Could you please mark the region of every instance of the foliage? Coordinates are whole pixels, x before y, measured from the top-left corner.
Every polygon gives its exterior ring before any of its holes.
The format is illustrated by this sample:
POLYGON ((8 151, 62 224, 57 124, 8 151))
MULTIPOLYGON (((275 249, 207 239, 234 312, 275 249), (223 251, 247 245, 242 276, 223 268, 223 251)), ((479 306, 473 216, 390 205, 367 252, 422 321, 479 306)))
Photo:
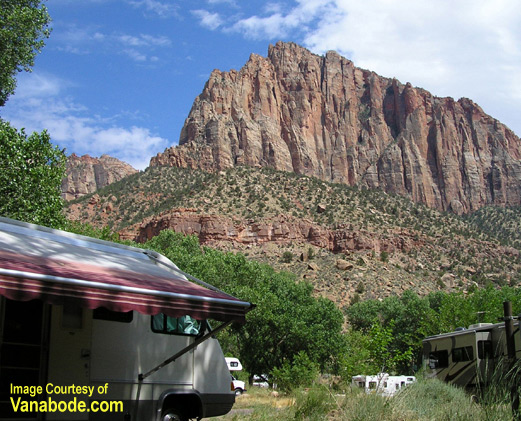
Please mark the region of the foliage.
POLYGON ((167 256, 183 270, 235 296, 255 304, 256 308, 249 313, 246 325, 234 327, 233 334, 228 333, 223 344, 232 347, 234 354, 239 357, 246 371, 253 374, 270 373, 275 368, 281 368, 285 363, 291 366, 297 356, 303 353, 323 370, 333 367, 343 341, 341 333, 343 321, 343 315, 330 300, 312 297, 313 286, 305 282, 298 282, 293 274, 286 272, 277 272, 270 266, 247 260, 243 254, 224 253, 210 248, 201 248, 196 236, 185 236, 165 229, 157 236, 148 241, 144 246, 158 251, 167 256))
POLYGON ((396 324, 393 319, 387 326, 383 326, 379 323, 375 322, 372 326, 369 332, 369 341, 368 345, 370 362, 372 363, 374 373, 385 372, 396 373, 409 368, 412 358, 412 346, 403 351, 393 345, 394 338, 393 331, 396 324))
POLYGON ((330 411, 335 408, 336 403, 330 391, 324 385, 317 385, 306 391, 301 390, 296 394, 295 405, 295 413, 294 420, 301 420, 312 421, 315 420, 320 421, 324 420, 330 411))
POLYGON ((293 253, 290 251, 285 251, 282 256, 282 262, 285 263, 291 263, 291 262, 293 259, 293 253))
POLYGON ((23 129, 19 132, 8 123, 0 119, 0 215, 28 222, 55 227, 61 227, 65 221, 63 213, 63 202, 61 198, 61 182, 65 173, 65 156, 63 152, 51 144, 49 135, 45 130, 40 134, 35 132, 27 137, 23 129))
POLYGON ((44 45, 44 39, 49 37, 50 31, 49 27, 50 19, 46 8, 40 0, 0 0, 0 106, 4 105, 10 95, 14 93, 16 86, 16 72, 31 71, 36 54, 40 52, 44 45))
POLYGON ((419 367, 421 363, 422 340, 429 336, 452 331, 459 327, 465 327, 480 322, 496 323, 503 314, 503 301, 512 301, 513 314, 521 314, 521 293, 519 289, 507 286, 499 289, 488 286, 487 288, 477 289, 470 294, 438 292, 421 297, 410 291, 405 291, 401 297, 393 296, 381 300, 368 300, 355 303, 346 310, 347 316, 352 330, 350 334, 351 338, 347 341, 348 347, 362 349, 363 361, 353 358, 342 357, 342 369, 344 376, 353 375, 352 367, 357 364, 369 374, 376 373, 374 362, 379 361, 381 368, 408 373, 419 367), (358 332, 357 336, 352 336, 354 332, 358 332), (410 365, 412 359, 414 366, 410 365))
POLYGON ((310 385, 317 379, 319 372, 319 368, 318 364, 311 361, 305 352, 300 351, 294 358, 293 361, 286 360, 280 368, 274 368, 272 371, 272 377, 278 388, 283 391, 290 391, 301 387, 310 385))
MULTIPOLYGON (((428 300, 421 298, 412 291, 405 291, 401 297, 395 296, 388 297, 382 301, 376 300, 367 300, 356 303, 347 309, 347 317, 353 328, 370 335, 373 339, 373 346, 378 345, 387 358, 380 359, 380 363, 388 369, 406 372, 411 372, 411 363, 414 355, 416 366, 420 366, 421 358, 421 341, 432 332, 430 328, 429 321, 436 317, 434 310, 430 308, 428 300)), ((374 349, 372 356, 376 356, 374 349)))
POLYGON ((66 231, 73 233, 103 240, 107 241, 123 243, 120 241, 119 234, 113 232, 109 227, 105 227, 100 229, 93 227, 89 224, 76 221, 71 221, 67 220, 62 228, 66 231))
POLYGON ((436 379, 425 379, 419 378, 417 382, 406 387, 391 399, 373 393, 367 394, 358 388, 348 388, 343 395, 336 395, 325 386, 317 383, 307 390, 298 389, 286 395, 272 396, 268 390, 260 389, 251 389, 237 400, 234 407, 239 410, 234 413, 218 418, 220 420, 232 420, 236 421, 249 420, 333 420, 366 421, 443 421, 447 420, 500 421, 512 421, 512 415, 508 396, 493 402, 476 402, 462 389, 442 382, 436 379))

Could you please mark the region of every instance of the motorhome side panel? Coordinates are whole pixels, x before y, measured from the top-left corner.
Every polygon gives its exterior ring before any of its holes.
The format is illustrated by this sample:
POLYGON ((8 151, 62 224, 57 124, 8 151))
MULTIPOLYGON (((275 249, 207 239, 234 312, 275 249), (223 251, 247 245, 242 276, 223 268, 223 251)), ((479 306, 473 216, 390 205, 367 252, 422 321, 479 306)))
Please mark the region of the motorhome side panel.
POLYGON ((429 338, 424 341, 424 359, 426 366, 427 372, 441 380, 463 386, 469 386, 475 384, 476 380, 476 335, 474 331, 468 331, 449 336, 445 335, 440 335, 437 337, 429 338))
POLYGON ((215 338, 211 338, 196 348, 194 367, 194 386, 200 392, 203 403, 205 417, 222 415, 230 411, 235 401, 235 394, 231 389, 231 376, 218 340, 215 338))
MULTIPOLYGON (((66 306, 52 306, 51 315, 51 324, 49 346, 48 377, 46 385, 52 385, 50 390, 60 391, 60 389, 54 389, 52 386, 89 385, 91 339, 92 333, 92 311, 78 306, 64 305, 66 306)), ((47 420, 88 420, 88 413, 72 413, 55 411, 47 415, 47 420)), ((53 400, 68 401, 74 399, 88 402, 88 396, 83 394, 73 395, 63 395, 56 393, 48 394, 53 400)))
MULTIPOLYGON (((90 377, 93 382, 137 383, 138 375, 151 369, 188 345, 193 338, 186 336, 163 334, 153 332, 151 326, 151 317, 133 311, 131 322, 97 319, 93 320, 91 371, 90 377)), ((193 352, 184 355, 172 364, 155 373, 144 381, 144 384, 154 383, 191 388, 193 384, 193 352)))
POLYGON ((216 416, 228 413, 235 401, 235 395, 231 389, 231 380, 222 351, 216 338, 211 338, 151 375, 139 385, 137 381, 139 374, 149 371, 194 341, 198 331, 189 328, 191 334, 170 334, 156 331, 152 317, 134 312, 131 322, 110 321, 95 319, 93 323, 91 374, 91 383, 100 386, 108 382, 110 391, 106 397, 110 400, 122 399, 126 403, 131 401, 131 408, 135 407, 137 397, 139 396, 138 410, 140 415, 137 419, 153 419, 162 409, 175 408, 193 416, 216 416))

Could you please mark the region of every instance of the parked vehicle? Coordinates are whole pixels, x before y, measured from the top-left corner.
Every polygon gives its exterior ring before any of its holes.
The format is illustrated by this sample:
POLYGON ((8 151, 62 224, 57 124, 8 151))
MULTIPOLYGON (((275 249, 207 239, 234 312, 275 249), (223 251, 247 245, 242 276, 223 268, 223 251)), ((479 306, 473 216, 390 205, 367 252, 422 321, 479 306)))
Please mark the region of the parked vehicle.
POLYGON ((233 387, 234 389, 235 395, 240 395, 246 391, 245 382, 240 380, 236 379, 232 373, 232 372, 237 371, 242 371, 243 367, 238 358, 232 357, 225 357, 226 363, 231 375, 233 387))
POLYGON ((380 373, 376 375, 358 375, 352 377, 352 385, 355 387, 363 388, 366 393, 376 393, 385 396, 392 396, 404 387, 415 382, 416 380, 415 376, 392 376, 386 373, 380 373))
MULTIPOLYGON (((493 372, 499 365, 502 359, 507 357, 506 335, 504 323, 491 324, 487 323, 472 324, 468 329, 460 328, 455 331, 429 337, 423 340, 423 364, 428 375, 459 386, 473 389, 486 383, 490 379, 493 372)), ((515 337, 515 350, 518 359, 521 355, 521 336, 516 332, 515 337)), ((515 330, 519 331, 518 322, 515 322, 515 330)))
POLYGON ((237 299, 182 272, 167 258, 153 251, 107 242, 0 217, 0 420, 23 415, 24 419, 159 421, 198 419, 226 414, 233 406, 235 395, 227 365, 215 334, 233 322, 243 322, 252 304, 237 299), (221 324, 211 330, 207 318, 221 324))
POLYGON ((228 367, 229 371, 242 371, 243 367, 238 358, 230 357, 225 357, 226 363, 228 367))
POLYGON ((267 375, 254 375, 253 377, 253 381, 252 385, 257 387, 268 388, 269 386, 269 380, 267 375))
POLYGON ((241 395, 245 392, 246 392, 245 382, 237 379, 232 375, 232 382, 234 390, 234 392, 236 396, 241 395))

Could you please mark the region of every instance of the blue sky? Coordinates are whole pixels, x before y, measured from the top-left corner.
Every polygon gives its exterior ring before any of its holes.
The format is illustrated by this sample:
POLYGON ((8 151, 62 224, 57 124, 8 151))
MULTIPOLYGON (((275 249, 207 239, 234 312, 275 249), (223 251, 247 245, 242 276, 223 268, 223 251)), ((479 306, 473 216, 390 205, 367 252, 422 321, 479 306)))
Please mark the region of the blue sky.
POLYGON ((488 113, 521 135, 521 8, 517 0, 307 0, 263 2, 252 0, 49 0, 45 2, 53 21, 53 31, 30 74, 19 73, 17 91, 0 111, 0 116, 19 128, 23 127, 30 131, 48 129, 54 142, 69 153, 99 155, 106 153, 125 161, 139 169, 144 169, 152 156, 177 143, 182 126, 194 99, 201 91, 212 70, 241 69, 252 52, 266 56, 268 45, 279 40, 297 42, 319 55, 333 49, 351 60, 357 66, 425 88, 436 96, 470 97, 488 113))

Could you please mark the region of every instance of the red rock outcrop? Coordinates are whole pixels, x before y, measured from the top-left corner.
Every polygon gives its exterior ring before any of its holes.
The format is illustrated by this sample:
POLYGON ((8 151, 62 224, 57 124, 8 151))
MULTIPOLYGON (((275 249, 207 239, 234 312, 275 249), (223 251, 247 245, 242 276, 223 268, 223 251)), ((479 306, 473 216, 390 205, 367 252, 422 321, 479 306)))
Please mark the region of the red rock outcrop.
POLYGON ((88 155, 84 155, 80 157, 73 153, 67 158, 66 175, 62 182, 62 197, 66 200, 71 200, 93 192, 114 182, 118 181, 127 176, 135 173, 138 171, 129 165, 129 164, 107 155, 103 155, 99 158, 93 158, 88 155))
POLYGON ((234 219, 220 215, 199 213, 196 209, 175 209, 147 219, 138 227, 122 232, 122 238, 134 240, 138 242, 145 242, 157 235, 164 229, 168 229, 188 235, 198 235, 201 244, 210 245, 221 242, 259 245, 270 242, 281 244, 306 243, 338 253, 347 251, 372 250, 378 253, 382 251, 392 252, 399 251, 407 252, 422 244, 422 240, 406 230, 398 230, 390 236, 385 236, 350 227, 346 225, 331 229, 320 226, 309 220, 280 215, 275 218, 257 221, 253 220, 234 219))
POLYGON ((521 141, 512 131, 495 119, 485 114, 479 106, 468 99, 439 98, 422 89, 355 67, 353 63, 333 51, 319 57, 294 43, 279 43, 269 47, 267 59, 254 54, 240 71, 213 71, 201 94, 196 98, 180 135, 179 146, 169 148, 151 159, 150 166, 168 165, 217 171, 238 165, 263 166, 315 176, 324 180, 381 189, 406 196, 435 208, 460 213, 473 211, 486 204, 521 205, 521 141))

